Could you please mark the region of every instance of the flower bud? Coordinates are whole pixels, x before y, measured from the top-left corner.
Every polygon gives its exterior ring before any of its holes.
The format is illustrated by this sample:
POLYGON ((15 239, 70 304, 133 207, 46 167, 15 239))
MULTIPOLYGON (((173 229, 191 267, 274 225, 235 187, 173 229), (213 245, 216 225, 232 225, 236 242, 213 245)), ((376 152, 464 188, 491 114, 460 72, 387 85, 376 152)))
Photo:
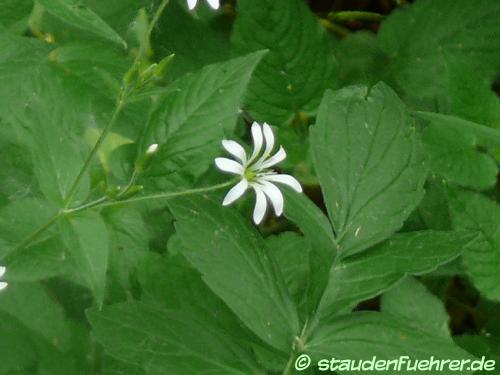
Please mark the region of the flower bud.
POLYGON ((158 150, 159 147, 158 144, 154 143, 156 144, 151 144, 146 151, 146 155, 150 156, 155 154, 158 150))

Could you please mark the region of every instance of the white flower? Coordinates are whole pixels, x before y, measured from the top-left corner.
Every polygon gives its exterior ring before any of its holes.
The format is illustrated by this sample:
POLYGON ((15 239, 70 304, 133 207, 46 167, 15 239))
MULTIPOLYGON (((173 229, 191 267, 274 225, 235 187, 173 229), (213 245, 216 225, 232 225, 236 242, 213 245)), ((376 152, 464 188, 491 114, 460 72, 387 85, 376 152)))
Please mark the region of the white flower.
MULTIPOLYGON (((206 0, 209 5, 214 9, 216 10, 219 8, 220 4, 220 0, 206 0)), ((192 10, 196 7, 198 0, 187 0, 188 6, 190 10, 192 10)))
MULTIPOLYGON (((5 289, 7 287, 8 283, 6 282, 0 281, 0 291, 5 289)), ((2 266, 0 266, 0 278, 5 274, 6 270, 6 268, 2 266)))
POLYGON ((158 144, 151 144, 146 151, 147 156, 148 155, 152 155, 155 154, 158 150, 158 144))
POLYGON ((251 127, 254 149, 249 159, 244 149, 238 142, 230 140, 222 140, 223 147, 239 161, 226 158, 215 158, 215 164, 220 170, 241 176, 241 180, 232 188, 228 192, 223 201, 224 206, 231 204, 243 195, 248 188, 252 188, 256 196, 256 201, 253 216, 254 224, 259 224, 264 218, 267 208, 268 200, 273 207, 275 213, 278 217, 283 213, 284 201, 282 193, 274 183, 281 183, 289 186, 298 192, 302 192, 302 188, 300 184, 294 177, 284 174, 278 174, 270 168, 282 161, 286 158, 285 150, 280 146, 279 150, 271 157, 271 153, 274 147, 274 135, 270 126, 265 122, 262 127, 258 123, 254 122, 251 127), (265 143, 264 151, 261 153, 264 143, 265 143))

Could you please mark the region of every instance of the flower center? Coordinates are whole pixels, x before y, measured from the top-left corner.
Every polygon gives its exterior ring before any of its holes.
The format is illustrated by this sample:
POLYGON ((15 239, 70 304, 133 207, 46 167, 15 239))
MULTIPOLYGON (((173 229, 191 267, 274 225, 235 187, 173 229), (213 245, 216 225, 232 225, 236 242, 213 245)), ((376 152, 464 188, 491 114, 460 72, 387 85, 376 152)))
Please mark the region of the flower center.
POLYGON ((244 173, 244 176, 247 181, 251 181, 256 177, 256 173, 250 169, 246 169, 244 173))

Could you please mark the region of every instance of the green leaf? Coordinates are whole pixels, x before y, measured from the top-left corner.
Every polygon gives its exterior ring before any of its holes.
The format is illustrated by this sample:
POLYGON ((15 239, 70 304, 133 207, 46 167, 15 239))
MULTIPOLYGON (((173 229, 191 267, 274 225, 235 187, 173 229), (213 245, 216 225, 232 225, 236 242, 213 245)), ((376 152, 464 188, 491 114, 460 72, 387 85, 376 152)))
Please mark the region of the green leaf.
POLYGON ((405 8, 394 11, 382 24, 378 36, 380 47, 390 58, 387 67, 386 75, 394 79, 404 92, 420 100, 424 98, 432 98, 440 94, 446 93, 447 76, 446 71, 446 60, 461 61, 482 71, 493 73, 500 63, 500 57, 497 51, 500 40, 500 30, 497 25, 500 14, 500 3, 495 0, 483 0, 480 6, 467 0, 445 0, 437 2, 430 0, 421 0, 405 8))
POLYGON ((498 128, 500 128, 500 99, 496 93, 492 90, 492 78, 487 79, 478 71, 464 64, 450 62, 448 72, 448 90, 450 98, 450 106, 451 112, 460 117, 482 124, 498 128))
POLYGON ((96 213, 90 211, 78 216, 68 217, 61 221, 61 227, 63 239, 73 260, 74 265, 78 272, 74 277, 80 282, 91 290, 97 303, 101 304, 103 302, 106 282, 106 274, 108 266, 109 240, 108 232, 105 224, 102 218, 96 213))
POLYGON ((25 326, 41 335, 47 342, 59 349, 67 349, 70 339, 70 330, 62 307, 56 302, 52 300, 49 294, 40 284, 34 283, 10 283, 8 287, 8 292, 0 294, 0 310, 9 314, 20 322, 25 326))
MULTIPOLYGON (((402 356, 410 356, 409 360, 429 360, 432 356, 436 359, 446 359, 453 360, 474 359, 471 355, 453 344, 451 340, 435 335, 430 335, 427 330, 409 326, 383 313, 371 312, 360 312, 338 318, 331 322, 317 328, 316 332, 305 346, 305 351, 315 359, 330 358, 356 360, 371 360, 374 356, 378 359, 396 360, 402 356)), ((368 373, 377 373, 377 371, 351 371, 339 369, 339 373, 344 374, 353 373, 357 374, 368 373)), ((393 371, 389 369, 389 373, 396 372, 404 374, 412 374, 416 371, 407 370, 403 366, 399 372, 392 367, 393 371)), ((456 374, 445 366, 441 374, 456 374)), ((460 373, 471 374, 466 365, 460 373)))
POLYGON ((372 85, 376 83, 380 80, 380 73, 384 70, 387 58, 380 49, 377 42, 376 35, 372 32, 365 30, 360 31, 348 34, 335 45, 335 55, 338 61, 339 71, 339 85, 342 87, 354 84, 363 84, 372 85))
POLYGON ((313 312, 317 307, 328 281, 330 269, 336 254, 336 245, 331 224, 328 219, 315 204, 302 194, 297 194, 289 189, 284 188, 284 192, 286 204, 284 212, 286 217, 297 224, 308 242, 311 249, 309 258, 310 268, 306 296, 307 312, 313 312))
MULTIPOLYGON (((43 75, 33 83, 33 91, 24 111, 21 123, 29 126, 33 137, 33 146, 32 151, 34 170, 41 190, 47 199, 58 205, 62 204, 78 174, 80 169, 83 165, 83 157, 80 153, 79 146, 76 141, 80 137, 78 126, 89 119, 74 112, 71 106, 74 102, 65 96, 64 85, 57 75, 49 75, 53 73, 50 69, 47 76, 43 75)), ((86 174, 81 182, 77 197, 79 199, 85 199, 89 189, 89 178, 86 174)))
POLYGON ((176 228, 185 248, 183 254, 195 268, 199 270, 208 286, 216 293, 257 336, 275 348, 288 352, 299 329, 297 313, 294 305, 289 296, 272 254, 267 249, 263 240, 257 232, 249 226, 249 221, 242 218, 233 208, 223 208, 219 200, 215 201, 206 197, 193 197, 171 200, 169 206, 177 220, 176 228))
POLYGON ((441 300, 428 291, 424 285, 412 277, 408 277, 403 281, 382 296, 381 307, 381 311, 385 313, 393 316, 406 324, 423 330, 427 330, 431 336, 439 336, 445 339, 450 339, 449 318, 445 308, 441 300))
POLYGON ((327 36, 315 17, 301 0, 240 0, 237 8, 238 16, 234 26, 232 39, 237 51, 244 53, 265 49, 270 50, 257 69, 249 86, 245 103, 253 117, 260 121, 265 121, 277 125, 290 121, 297 113, 304 112, 310 114, 315 114, 324 91, 335 87, 336 75, 336 62, 327 36))
POLYGON ((457 129, 435 124, 426 128, 423 134, 423 143, 429 156, 429 162, 430 168, 434 173, 462 186, 478 189, 485 189, 493 186, 496 182, 496 177, 498 172, 498 168, 494 159, 486 153, 476 150, 475 145, 475 137, 465 134, 457 129))
POLYGON ((150 373, 169 373, 179 374, 208 371, 227 373, 259 373, 256 364, 247 351, 241 349, 240 344, 249 339, 248 333, 242 328, 241 324, 227 306, 208 289, 197 272, 189 266, 181 256, 167 258, 156 254, 139 264, 139 280, 142 291, 142 304, 134 303, 113 306, 103 312, 95 310, 90 311, 89 317, 94 327, 94 333, 98 341, 104 345, 109 353, 119 359, 140 366, 150 373), (121 319, 118 312, 123 309, 127 311, 125 321, 121 319), (144 315, 135 315, 142 310, 144 315), (137 347, 138 342, 146 343, 137 347), (127 306, 131 307, 132 311, 128 310, 127 306))
POLYGON ((64 21, 72 26, 101 37, 121 45, 126 48, 127 44, 116 31, 115 31, 93 11, 85 5, 77 0, 38 0, 38 3, 44 7, 46 11, 64 21))
POLYGON ((402 227, 404 221, 423 197, 423 185, 426 175, 420 143, 405 107, 394 92, 382 82, 370 89, 361 86, 346 88, 336 92, 327 92, 318 111, 317 123, 311 130, 311 137, 313 161, 320 182, 328 213, 333 225, 340 255, 344 257, 361 251, 387 238, 402 227))
POLYGON ((322 300, 319 309, 320 316, 324 318, 353 308, 358 303, 376 296, 386 291, 407 275, 418 275, 430 272, 438 267, 451 261, 459 256, 467 244, 475 236, 468 233, 461 233, 449 231, 424 231, 419 232, 399 234, 373 248, 366 252, 339 262, 331 268, 329 283, 322 300))
POLYGON ((175 57, 172 66, 169 70, 169 75, 173 77, 177 77, 187 72, 191 72, 201 68, 206 65, 229 59, 230 55, 230 45, 226 35, 222 32, 218 33, 187 13, 178 2, 172 1, 160 19, 153 35, 152 42, 155 53, 160 56, 166 56, 175 52, 175 57), (178 30, 183 30, 183 32, 178 32, 178 30))
POLYGON ((28 375, 28 369, 36 365, 37 357, 35 345, 30 341, 31 332, 17 320, 9 314, 0 310, 0 335, 2 338, 0 341, 0 360, 2 364, 2 370, 6 373, 17 371, 26 370, 28 375))
POLYGON ((418 112, 414 112, 417 116, 429 121, 434 124, 453 128, 465 134, 475 135, 481 143, 491 144, 500 147, 500 130, 487 127, 483 125, 454 116, 436 113, 416 111, 418 112))
POLYGON ((27 248, 16 252, 6 257, 4 263, 8 265, 8 277, 10 282, 33 282, 59 276, 70 274, 74 269, 71 258, 58 237, 51 237, 44 241, 40 241, 27 248))
POLYGON ((310 253, 310 244, 306 239, 293 232, 285 232, 278 235, 266 237, 267 247, 271 250, 273 255, 276 260, 289 292, 298 305, 301 301, 306 288, 310 269, 309 263, 310 253))
POLYGON ((188 75, 169 85, 167 93, 161 96, 149 118, 145 137, 147 141, 142 143, 143 151, 152 143, 159 143, 160 147, 152 162, 147 175, 148 181, 158 189, 166 189, 178 186, 182 181, 191 180, 205 172, 208 166, 213 164, 213 160, 220 149, 220 145, 225 129, 234 130, 242 97, 254 68, 263 56, 262 51, 247 56, 208 66, 193 74, 188 75))
POLYGON ((463 262, 467 272, 476 287, 488 298, 500 302, 500 206, 495 202, 481 195, 470 192, 463 192, 457 191, 451 195, 450 204, 452 213, 453 223, 455 227, 461 230, 469 230, 474 233, 479 233, 479 237, 467 246, 463 256, 463 262))
POLYGON ((237 348, 232 347, 230 338, 207 324, 203 316, 199 316, 189 311, 178 312, 139 302, 130 302, 109 306, 100 311, 94 309, 86 313, 93 327, 94 337, 114 356, 127 362, 141 365, 147 373, 182 375, 192 373, 210 372, 220 374, 257 374, 262 373, 250 368, 242 361, 237 348))
MULTIPOLYGON (((43 200, 32 198, 26 198, 17 200, 7 205, 0 210, 0 258, 3 258, 11 253, 19 245, 29 237, 42 226, 48 222, 51 217, 56 213, 56 209, 43 200)), ((43 237, 36 240, 43 240, 43 237)))
POLYGON ((0 16, 0 28, 3 27, 15 33, 20 34, 27 28, 28 24, 28 19, 33 7, 33 0, 0 0, 0 9, 2 10, 0 16))

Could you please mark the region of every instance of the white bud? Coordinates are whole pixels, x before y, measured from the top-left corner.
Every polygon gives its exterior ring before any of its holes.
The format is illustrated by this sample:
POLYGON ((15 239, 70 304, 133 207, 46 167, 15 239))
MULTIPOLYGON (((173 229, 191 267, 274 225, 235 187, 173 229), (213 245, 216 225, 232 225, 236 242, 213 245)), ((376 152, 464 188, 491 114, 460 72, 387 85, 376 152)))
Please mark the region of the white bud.
POLYGON ((158 150, 158 144, 151 144, 148 148, 146 152, 147 155, 151 155, 155 154, 158 150))

